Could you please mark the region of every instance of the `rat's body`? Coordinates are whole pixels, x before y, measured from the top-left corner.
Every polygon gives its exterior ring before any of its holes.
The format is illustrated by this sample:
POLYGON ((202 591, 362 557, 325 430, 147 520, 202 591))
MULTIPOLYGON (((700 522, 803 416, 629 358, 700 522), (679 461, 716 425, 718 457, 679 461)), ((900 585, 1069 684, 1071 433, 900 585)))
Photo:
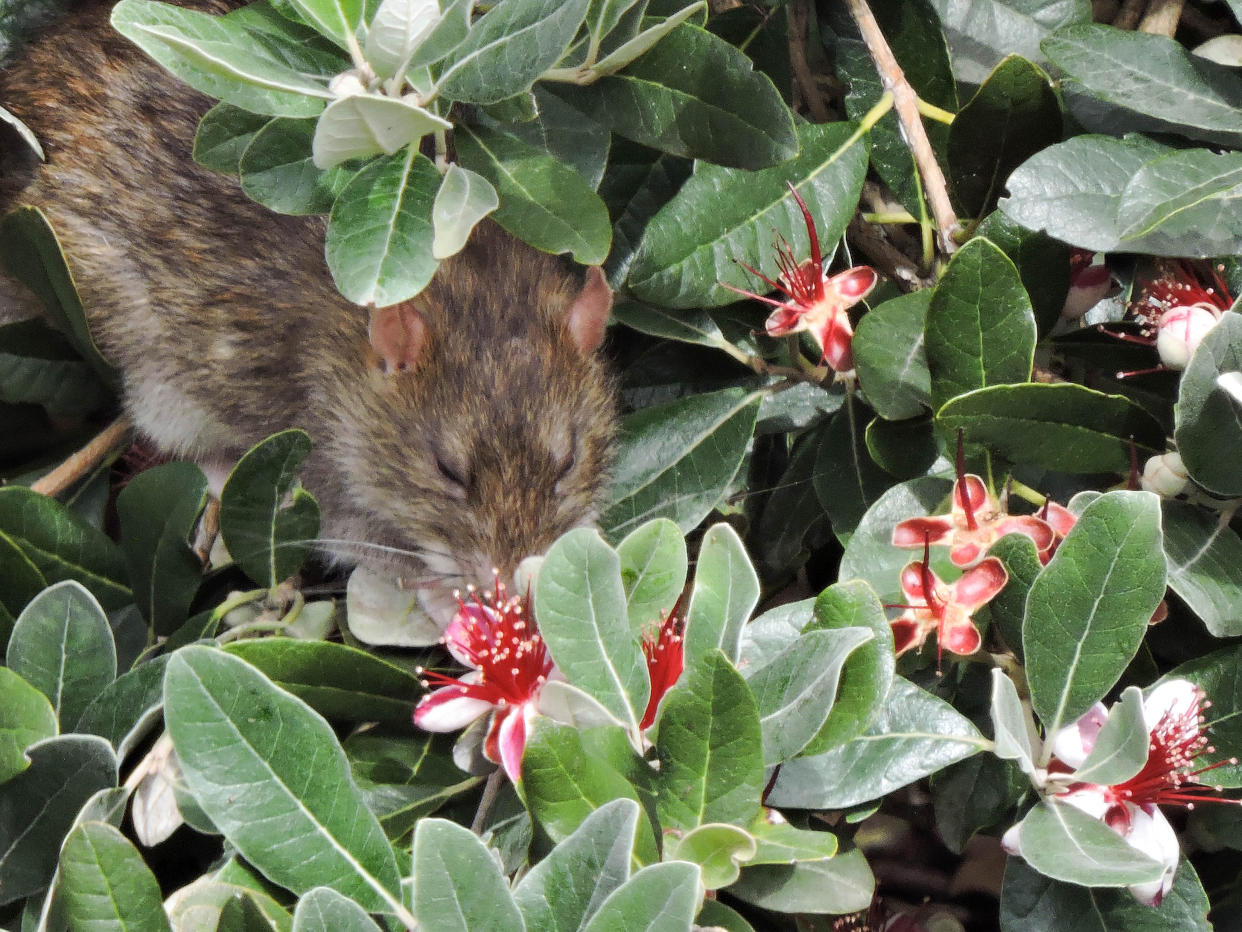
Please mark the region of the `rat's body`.
MULTIPOLYGON (((316 445, 301 474, 324 511, 323 536, 419 552, 423 563, 384 557, 379 550, 345 546, 342 555, 453 585, 488 581, 493 564, 508 573, 518 561, 591 517, 615 428, 607 377, 592 352, 599 341, 609 298, 600 278, 588 276, 509 237, 489 222, 479 226, 463 253, 443 263, 432 286, 387 322, 389 340, 379 339, 366 311, 338 296, 324 264, 322 218, 281 217, 243 197, 234 179, 197 167, 189 155, 198 118, 211 102, 170 77, 107 26, 108 3, 90 2, 33 45, 0 79, 0 101, 34 130, 49 156, 47 165, 4 166, 0 208, 31 204, 42 207, 63 241, 100 351, 123 373, 126 409, 140 430, 166 450, 226 466, 263 437, 288 426, 307 429, 316 445), (384 371, 394 356, 409 369, 384 371)), ((18 292, 0 278, 0 305, 16 303, 18 292)), ((202 0, 185 4, 218 12, 237 3, 202 0)))

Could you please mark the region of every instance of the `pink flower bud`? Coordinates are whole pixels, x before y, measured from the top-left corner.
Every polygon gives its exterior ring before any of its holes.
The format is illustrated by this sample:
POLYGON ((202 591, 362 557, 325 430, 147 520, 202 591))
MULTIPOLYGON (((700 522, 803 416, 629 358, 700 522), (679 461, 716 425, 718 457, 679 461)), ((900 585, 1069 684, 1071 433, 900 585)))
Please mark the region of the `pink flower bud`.
POLYGON ((1170 369, 1181 370, 1185 368, 1191 356, 1204 337, 1220 320, 1219 312, 1200 305, 1190 305, 1171 308, 1159 317, 1156 346, 1161 362, 1170 369))

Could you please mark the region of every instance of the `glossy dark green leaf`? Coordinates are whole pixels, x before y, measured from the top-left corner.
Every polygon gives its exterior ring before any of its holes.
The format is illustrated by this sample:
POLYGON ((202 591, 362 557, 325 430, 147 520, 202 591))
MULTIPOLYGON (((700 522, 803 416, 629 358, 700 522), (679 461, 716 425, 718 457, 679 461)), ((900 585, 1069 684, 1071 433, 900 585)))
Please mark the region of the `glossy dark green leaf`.
POLYGON ((741 879, 729 887, 729 893, 744 901, 766 909, 788 913, 841 914, 866 909, 874 893, 875 879, 860 848, 829 858, 788 865, 760 865, 743 869, 741 879))
POLYGON ((842 745, 864 731, 883 710, 884 700, 890 691, 895 667, 891 629, 880 601, 871 587, 861 580, 854 579, 840 582, 825 589, 815 601, 813 618, 803 631, 868 628, 875 636, 852 651, 842 670, 836 700, 825 723, 814 738, 802 751, 803 756, 812 756, 842 745))
POLYGON ((1031 301, 1041 336, 1047 333, 1058 321, 1070 287, 1070 249, 1066 244, 1047 235, 1018 225, 1000 211, 995 211, 987 216, 976 230, 976 235, 986 237, 1003 251, 1017 267, 1022 283, 1031 301))
POLYGON ((9 211, 0 221, 0 261, 8 273, 28 287, 39 299, 52 322, 103 380, 116 385, 116 374, 99 353, 92 339, 68 261, 47 217, 37 207, 21 206, 9 211))
POLYGON ((758 394, 735 388, 689 397, 639 410, 623 419, 617 454, 611 472, 612 481, 599 522, 611 539, 617 539, 654 517, 669 517, 684 533, 692 529, 717 505, 732 484, 752 437, 761 399, 758 394))
POLYGON ((168 635, 185 621, 203 575, 203 563, 192 547, 194 531, 208 499, 208 482, 201 469, 192 463, 176 462, 160 465, 140 473, 129 482, 118 497, 116 506, 121 525, 121 540, 136 602, 147 622, 158 635, 168 635))
POLYGON ((347 165, 337 165, 325 171, 318 169, 311 159, 311 146, 316 124, 313 120, 278 118, 270 121, 251 136, 237 164, 242 190, 247 196, 277 213, 299 215, 328 213, 337 197, 356 172, 347 165))
POLYGON ((426 693, 415 675, 370 653, 335 642, 298 640, 290 638, 265 638, 235 642, 227 647, 228 652, 239 656, 266 675, 272 682, 296 696, 327 718, 357 721, 382 721, 409 722, 415 703, 426 693))
POLYGON ((820 503, 831 518, 834 534, 846 541, 868 510, 896 480, 875 462, 867 449, 866 428, 875 415, 865 404, 851 399, 833 418, 823 433, 814 470, 813 484, 820 503))
POLYGON ((472 25, 464 41, 455 47, 438 80, 438 89, 450 99, 479 103, 496 102, 530 87, 533 81, 562 57, 586 15, 589 0, 520 0, 497 5, 472 25))
POLYGON ((862 734, 830 752, 785 762, 766 800, 772 806, 817 809, 838 809, 877 798, 987 748, 989 744, 968 720, 945 702, 897 676, 880 714, 862 734))
POLYGON ((1040 43, 1045 54, 1065 75, 1063 82, 1073 93, 1080 93, 1129 112, 1127 123, 1139 130, 1176 133, 1198 140, 1232 146, 1242 143, 1242 80, 1230 69, 1190 53, 1184 46, 1168 37, 1137 30, 1122 30, 1101 24, 1079 24, 1062 29, 1040 43))
POLYGON ((25 756, 25 749, 35 742, 55 736, 58 731, 57 715, 46 696, 14 671, 6 667, 0 667, 0 785, 27 768, 30 762, 25 756))
POLYGON ((1022 632, 1032 704, 1047 733, 1053 733, 1082 715, 1111 688, 1136 652, 1152 616, 1165 591, 1165 564, 1161 541, 1159 499, 1149 492, 1109 492, 1088 505, 1028 594, 1022 632))
POLYGON ((535 148, 544 150, 561 162, 576 169, 593 189, 598 188, 608 161, 611 136, 607 130, 543 86, 535 87, 533 98, 537 104, 537 113, 532 120, 511 123, 506 127, 507 131, 535 148))
POLYGON ((1200 485, 1221 497, 1242 495, 1242 471, 1237 467, 1242 460, 1242 404, 1217 383, 1223 373, 1242 373, 1242 315, 1227 313, 1215 327, 1206 334, 1187 366, 1179 385, 1175 436, 1179 452, 1192 479, 1200 485))
POLYGON ((268 30, 262 42, 235 18, 217 16, 147 0, 123 0, 112 9, 111 26, 196 90, 249 111, 277 116, 308 117, 317 115, 331 96, 325 79, 347 67, 345 59, 326 54, 320 49, 303 47, 293 35, 281 37, 268 30))
POLYGON ((52 878, 62 842, 84 803, 98 790, 117 785, 117 761, 106 742, 94 736, 63 735, 39 742, 28 749, 30 767, 0 786, 0 904, 7 904, 43 890, 52 878))
POLYGON ((118 608, 133 601, 121 550, 100 531, 75 515, 55 500, 22 487, 10 486, 0 489, 0 529, 49 583, 72 579, 78 581, 88 588, 106 610, 118 608))
POLYGON ((960 80, 980 84, 994 66, 1008 54, 1017 54, 1037 63, 1043 62, 1039 42, 1051 32, 1069 24, 1091 22, 1092 9, 1089 0, 981 0, 966 4, 953 0, 930 0, 938 12, 952 52, 954 69, 960 80))
POLYGON ((358 904, 329 887, 316 887, 300 898, 293 914, 292 932, 380 932, 379 927, 358 904))
POLYGON ((1242 766, 1230 762, 1237 754, 1237 749, 1242 746, 1242 650, 1235 646, 1230 646, 1187 661, 1171 670, 1165 679, 1183 678, 1199 686, 1213 705, 1207 713, 1210 739, 1215 751, 1204 754, 1196 760, 1196 767, 1226 761, 1210 771, 1209 783, 1229 787, 1242 787, 1242 766))
POLYGON ((649 335, 715 348, 722 348, 729 343, 715 321, 706 312, 696 313, 674 312, 632 301, 624 301, 614 306, 612 311, 614 319, 627 326, 649 335))
POLYGON ((80 359, 70 343, 40 320, 26 320, 0 326, 0 402, 11 404, 30 404, 42 406, 52 417, 76 418, 91 413, 111 403, 112 395, 88 364, 80 359))
POLYGON ((1130 932, 1210 932, 1214 928, 1207 918, 1209 906, 1208 898, 1190 862, 1183 858, 1177 869, 1172 888, 1157 908, 1140 903, 1126 890, 1088 887, 1054 880, 1039 873, 1017 858, 1010 858, 1007 863, 1002 887, 999 919, 1001 932, 1115 932, 1122 929, 1130 932))
POLYGON ((46 695, 66 729, 71 728, 91 700, 116 677, 116 652, 112 633, 102 609, 90 593, 75 581, 65 581, 51 587, 32 600, 18 618, 10 638, 5 659, 7 666, 46 695))
POLYGON ((0 633, 0 647, 6 645, 12 622, 30 600, 47 587, 47 581, 36 565, 8 535, 0 530, 0 559, 3 563, 4 572, 0 574, 0 633), (7 618, 7 624, 2 620, 7 618))
POLYGON ((604 900, 630 877, 630 861, 640 809, 632 800, 618 799, 592 812, 579 827, 527 873, 514 888, 514 897, 529 930, 578 929, 599 907, 604 900))
POLYGON ((745 546, 735 530, 729 524, 719 523, 708 528, 700 543, 692 590, 687 608, 684 648, 687 664, 693 667, 703 655, 719 647, 731 661, 736 660, 739 638, 761 596, 760 580, 747 555, 745 546))
POLYGON ((1041 69, 1020 56, 1009 56, 999 63, 975 94, 956 116, 949 130, 948 161, 958 205, 970 216, 980 216, 992 208, 1009 174, 1028 157, 1061 139, 1061 120, 1060 103, 1048 77, 1041 69))
MULTIPOLYGON (((626 775, 636 760, 620 728, 608 729, 614 734, 609 742, 591 741, 589 751, 585 741, 590 735, 541 717, 536 719, 529 734, 522 763, 521 790, 529 811, 551 838, 558 842, 570 837, 592 812, 616 799, 625 798, 643 804, 639 791, 626 775)), ((640 863, 652 863, 658 859, 655 837, 648 819, 639 819, 634 854, 640 863)))
POLYGON ((525 927, 522 916, 498 864, 485 844, 468 829, 444 819, 423 819, 416 827, 413 844, 413 886, 414 914, 423 928, 438 930, 467 932, 495 930, 505 932, 525 927))
POLYGON ((1210 633, 1217 637, 1233 637, 1242 635, 1242 559, 1242 538, 1226 523, 1222 523, 1213 512, 1182 502, 1166 500, 1161 502, 1164 532, 1164 548, 1167 562, 1169 586, 1203 622, 1210 633))
POLYGON ((940 450, 937 442, 934 420, 928 412, 921 416, 899 421, 889 421, 879 417, 872 419, 865 429, 865 446, 872 460, 892 477, 903 480, 915 478, 926 474, 940 456, 940 450))
POLYGON ((1024 534, 1013 533, 1004 536, 989 548, 988 554, 1001 560, 1007 570, 1008 580, 1004 588, 988 604, 991 622, 1004 640, 1007 647, 1014 651, 1018 659, 1022 659, 1022 627, 1026 609, 1027 596, 1036 577, 1043 568, 1032 539, 1024 534))
POLYGON ((1037 334, 1033 310, 1014 264, 999 248, 985 239, 975 237, 953 256, 931 299, 927 314, 925 337, 927 361, 930 372, 933 409, 938 409, 956 396, 988 386, 1026 382, 1030 377, 1037 334))
POLYGON ((77 721, 74 731, 101 736, 115 748, 118 759, 123 760, 135 746, 159 720, 163 703, 163 675, 168 656, 161 656, 140 664, 100 690, 77 721))
POLYGON ((1007 826, 1011 813, 1018 801, 1030 788, 1030 780, 1015 765, 989 754, 980 754, 951 766, 933 776, 931 784, 937 833, 949 849, 961 854, 977 831, 996 824, 1007 826))
POLYGON ((854 213, 868 160, 865 141, 848 144, 856 128, 850 123, 818 124, 805 124, 797 130, 801 151, 797 158, 756 173, 701 163, 692 175, 650 221, 630 267, 628 287, 639 299, 672 308, 713 306, 736 301, 736 294, 719 285, 722 281, 745 290, 766 289, 735 263, 745 262, 772 278, 778 274, 776 254, 771 245, 774 235, 787 241, 797 258, 810 256, 806 223, 787 186, 792 182, 815 218, 821 250, 828 255, 854 213))
POLYGON ((553 156, 502 130, 461 124, 456 128, 454 139, 461 165, 486 178, 500 195, 500 205, 492 216, 502 227, 545 252, 556 254, 569 252, 579 263, 598 266, 607 257, 611 240, 611 228, 606 207, 582 175, 553 156))
POLYGON ((273 685, 265 676, 239 658, 205 646, 189 646, 172 655, 165 674, 165 720, 189 790, 202 810, 246 859, 273 881, 298 893, 326 885, 357 900, 367 910, 383 909, 398 901, 399 881, 393 852, 350 775, 346 759, 329 725, 303 702, 273 685))
POLYGON ((933 289, 924 289, 883 302, 867 312, 860 321, 851 344, 859 381, 872 408, 882 417, 893 420, 917 417, 930 403, 930 381, 924 344, 925 323, 933 289))
POLYGON ((238 174, 241 157, 251 140, 273 119, 269 116, 254 113, 226 103, 218 103, 201 118, 194 139, 192 156, 197 163, 213 171, 234 175, 238 174))
POLYGON ((757 809, 764 781, 761 735, 758 709, 745 681, 721 651, 713 651, 687 672, 667 696, 661 708, 656 752, 660 761, 657 806, 661 827, 687 830, 712 822, 747 823, 757 809))
POLYGON ((696 866, 683 861, 670 861, 644 867, 607 897, 594 915, 582 926, 583 932, 610 932, 618 929, 633 930, 637 932, 680 932, 690 926, 701 901, 700 872, 696 866))
POLYGON ((385 307, 410 298, 426 287, 438 265, 432 254, 433 233, 431 211, 441 178, 433 163, 413 148, 376 160, 353 177, 340 192, 332 208, 325 243, 327 262, 338 289, 352 302, 385 307))
POLYGON ((77 826, 66 838, 60 858, 60 878, 57 892, 63 903, 66 918, 72 928, 122 932, 161 932, 172 929, 163 908, 162 897, 158 881, 137 850, 117 829, 103 822, 85 822, 77 826))
POLYGON ((299 430, 287 430, 273 435, 251 449, 238 463, 229 476, 221 494, 220 531, 231 556, 252 579, 264 586, 274 587, 297 571, 308 554, 319 527, 319 507, 314 498, 296 482, 296 469, 310 451, 311 441, 307 434, 299 430))
POLYGON ((1164 450, 1164 431, 1157 421, 1141 407, 1122 395, 1108 395, 1071 383, 1031 383, 1019 385, 999 385, 974 391, 949 401, 937 414, 936 421, 950 437, 960 428, 967 443, 981 444, 1011 461, 1066 472, 1129 472, 1131 439, 1142 455, 1164 450))
POLYGON ((795 156, 799 150, 790 113, 768 76, 752 70, 752 64, 742 51, 703 29, 683 22, 648 51, 617 74, 605 76, 587 86, 557 85, 551 90, 578 109, 620 136, 671 154, 703 159, 715 164, 759 170, 795 156))
MULTIPOLYGON (((817 426, 796 439, 784 470, 771 484, 771 492, 764 501, 757 525, 751 534, 756 562, 765 569, 765 575, 788 574, 806 561, 809 555, 806 539, 824 527, 828 514, 816 490, 817 469, 824 438, 831 427, 825 424, 817 426)), ((838 411, 837 418, 845 416, 838 411)))

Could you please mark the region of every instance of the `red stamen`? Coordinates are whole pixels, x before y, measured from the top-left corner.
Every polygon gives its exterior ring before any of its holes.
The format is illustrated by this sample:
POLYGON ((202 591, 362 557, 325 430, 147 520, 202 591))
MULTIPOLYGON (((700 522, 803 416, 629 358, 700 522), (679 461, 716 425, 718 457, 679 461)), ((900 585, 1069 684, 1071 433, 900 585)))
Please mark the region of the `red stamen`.
POLYGON ((803 215, 809 234, 811 250, 810 266, 814 274, 814 283, 813 300, 819 300, 824 297, 823 267, 821 252, 815 224, 805 203, 792 182, 786 182, 803 215))
POLYGON ((957 491, 960 506, 965 514, 968 531, 974 531, 978 529, 978 522, 975 516, 975 507, 971 501, 965 478, 964 437, 964 430, 960 428, 957 431, 957 440, 956 463, 957 481, 954 486, 957 491))

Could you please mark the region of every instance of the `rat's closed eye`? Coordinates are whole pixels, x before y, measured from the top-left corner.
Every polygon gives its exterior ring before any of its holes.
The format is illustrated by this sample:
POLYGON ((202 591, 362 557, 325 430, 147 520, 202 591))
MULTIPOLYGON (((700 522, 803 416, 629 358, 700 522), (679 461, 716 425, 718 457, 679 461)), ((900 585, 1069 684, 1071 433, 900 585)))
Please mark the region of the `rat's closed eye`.
POLYGON ((451 486, 454 497, 464 498, 469 488, 469 469, 462 465, 455 462, 443 452, 436 452, 435 457, 435 464, 440 475, 451 486))

